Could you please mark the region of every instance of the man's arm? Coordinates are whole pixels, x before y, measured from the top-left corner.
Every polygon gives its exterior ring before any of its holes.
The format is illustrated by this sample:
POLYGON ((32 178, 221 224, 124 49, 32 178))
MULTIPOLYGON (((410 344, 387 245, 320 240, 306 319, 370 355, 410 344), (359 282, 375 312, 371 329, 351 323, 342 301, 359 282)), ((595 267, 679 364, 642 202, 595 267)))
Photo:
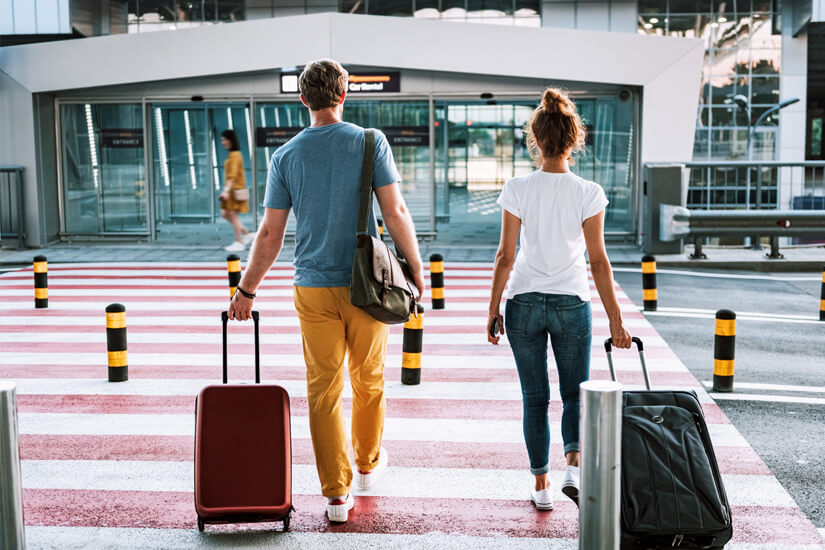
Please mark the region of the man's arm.
MULTIPOLYGON (((278 256, 282 248, 288 219, 289 209, 276 209, 266 208, 264 217, 251 250, 247 266, 239 286, 248 293, 254 293, 278 256)), ((251 315, 253 300, 245 297, 240 292, 236 292, 230 303, 228 314, 230 319, 244 321, 249 319, 251 315)))
POLYGON ((418 243, 413 220, 400 191, 400 184, 398 182, 379 187, 375 191, 381 210, 384 222, 394 242, 408 263, 412 271, 415 284, 419 291, 419 295, 423 299, 425 287, 423 272, 423 265, 419 252, 418 243))

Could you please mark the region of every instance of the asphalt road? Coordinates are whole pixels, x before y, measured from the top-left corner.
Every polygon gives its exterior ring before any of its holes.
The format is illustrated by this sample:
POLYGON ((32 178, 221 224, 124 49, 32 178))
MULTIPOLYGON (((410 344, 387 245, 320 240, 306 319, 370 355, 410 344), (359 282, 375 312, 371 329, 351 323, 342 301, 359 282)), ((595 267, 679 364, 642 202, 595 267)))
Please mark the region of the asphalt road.
MULTIPOLYGON (((681 273, 663 273, 660 268, 657 278, 659 313, 646 316, 699 381, 712 381, 713 359, 714 310, 725 308, 737 312, 734 394, 761 395, 764 401, 741 401, 717 400, 720 406, 816 526, 822 530, 825 526, 825 322, 818 322, 821 273, 780 273, 774 274, 700 270, 673 270, 681 273), (803 386, 812 391, 787 391, 774 385, 803 386), (777 399, 803 400, 820 399, 819 403, 776 402, 777 399), (746 312, 769 314, 761 319, 748 320, 746 312), (769 384, 769 387, 745 388, 747 383, 769 384), (715 274, 722 277, 702 277, 699 273, 715 274), (704 314, 682 309, 707 310, 704 314), (729 278, 733 274, 743 278, 729 278)), ((632 300, 641 307, 641 276, 639 272, 616 271, 615 278, 632 300)))

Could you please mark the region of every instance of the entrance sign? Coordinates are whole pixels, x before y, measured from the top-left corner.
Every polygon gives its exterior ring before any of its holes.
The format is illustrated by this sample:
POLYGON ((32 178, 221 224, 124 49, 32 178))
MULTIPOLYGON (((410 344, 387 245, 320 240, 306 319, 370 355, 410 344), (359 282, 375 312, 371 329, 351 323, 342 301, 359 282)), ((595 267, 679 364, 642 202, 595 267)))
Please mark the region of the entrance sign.
POLYGON ((388 140, 390 146, 429 146, 430 139, 429 126, 388 126, 381 128, 388 140))
MULTIPOLYGON (((352 94, 371 93, 397 93, 401 91, 400 84, 400 72, 396 71, 389 71, 385 72, 377 72, 350 74, 347 88, 347 92, 352 94)), ((298 82, 298 74, 292 73, 282 73, 280 76, 280 90, 282 94, 295 94, 300 93, 298 82)))
POLYGON ((278 147, 284 144, 303 130, 303 127, 258 127, 256 130, 256 147, 278 147))
POLYGON ((107 148, 141 148, 144 146, 143 135, 143 129, 101 129, 101 146, 107 148))

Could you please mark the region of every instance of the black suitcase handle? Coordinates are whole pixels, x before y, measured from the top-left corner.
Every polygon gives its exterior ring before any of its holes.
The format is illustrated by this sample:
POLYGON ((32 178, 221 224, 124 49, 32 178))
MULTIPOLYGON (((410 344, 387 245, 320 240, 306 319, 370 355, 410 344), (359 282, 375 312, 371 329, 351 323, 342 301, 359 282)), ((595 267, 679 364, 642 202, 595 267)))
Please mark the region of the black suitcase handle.
MULTIPOLYGON (((260 383, 260 361, 259 312, 254 310, 251 312, 254 325, 255 364, 255 384, 260 383)), ((223 384, 228 384, 228 347, 227 342, 228 312, 224 310, 221 314, 222 323, 223 345, 223 384)))
MULTIPOLYGON (((638 351, 646 388, 647 390, 651 390, 651 386, 646 364, 644 352, 644 346, 642 340, 637 337, 632 337, 632 342, 636 344, 638 351)), ((607 338, 604 343, 604 347, 607 357, 609 370, 611 378, 614 382, 617 381, 612 359, 612 351, 613 343, 612 338, 607 338)))

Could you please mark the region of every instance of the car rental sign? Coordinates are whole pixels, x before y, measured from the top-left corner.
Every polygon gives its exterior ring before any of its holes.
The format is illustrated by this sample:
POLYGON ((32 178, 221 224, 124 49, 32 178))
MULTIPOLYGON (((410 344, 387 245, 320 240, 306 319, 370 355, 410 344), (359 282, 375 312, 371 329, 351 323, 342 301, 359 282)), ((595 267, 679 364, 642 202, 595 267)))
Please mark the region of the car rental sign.
MULTIPOLYGON (((349 76, 347 92, 353 94, 370 93, 397 93, 401 91, 400 86, 400 72, 394 71, 388 71, 390 72, 352 73, 349 76)), ((281 74, 280 82, 281 84, 281 93, 299 93, 298 80, 298 74, 281 74)))

